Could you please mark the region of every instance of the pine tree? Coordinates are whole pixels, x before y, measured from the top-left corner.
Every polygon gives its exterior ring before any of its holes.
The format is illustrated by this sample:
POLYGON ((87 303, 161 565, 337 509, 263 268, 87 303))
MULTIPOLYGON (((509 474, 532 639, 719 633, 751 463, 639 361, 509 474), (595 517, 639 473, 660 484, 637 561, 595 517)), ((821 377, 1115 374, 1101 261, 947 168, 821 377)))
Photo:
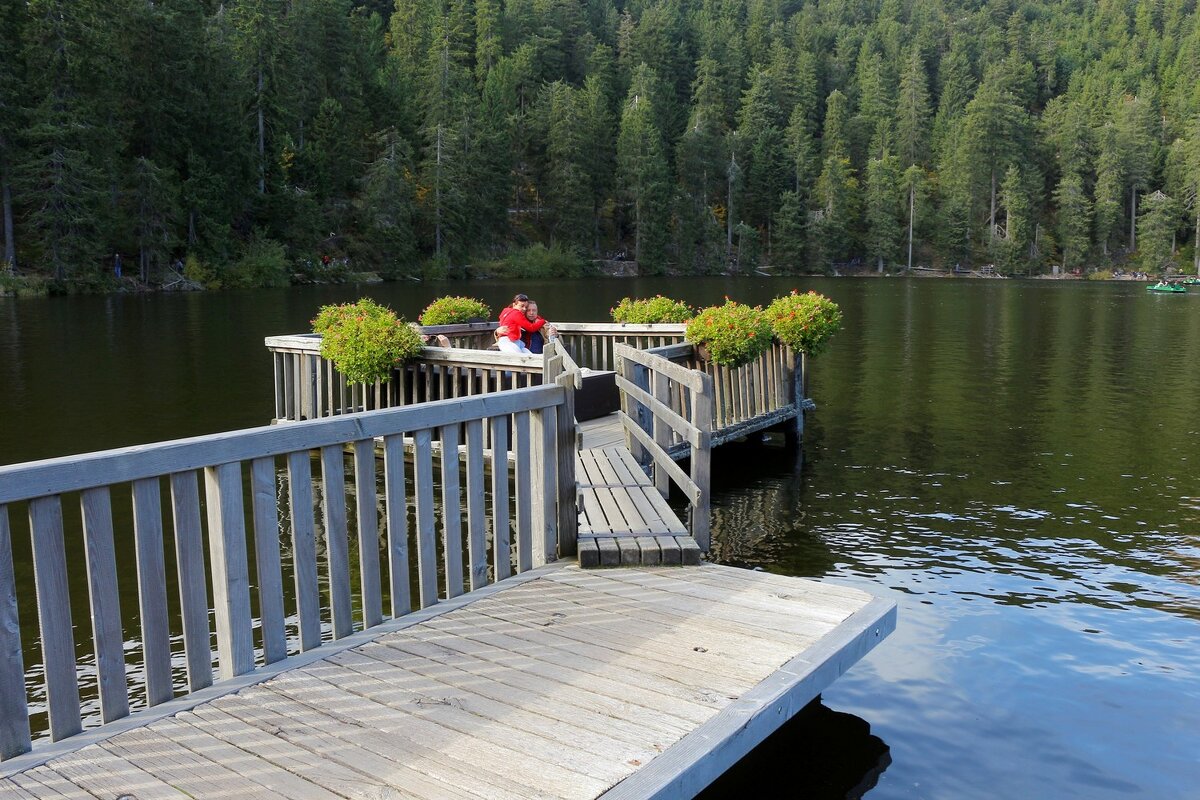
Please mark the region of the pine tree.
POLYGON ((868 255, 875 259, 877 271, 882 273, 887 262, 893 263, 898 259, 903 228, 901 223, 900 190, 901 175, 898 157, 885 152, 882 157, 868 161, 865 194, 865 207, 867 228, 866 245, 868 255))
POLYGON ((669 192, 669 172, 663 149, 662 135, 656 123, 657 117, 650 91, 655 82, 651 70, 643 64, 635 73, 623 110, 617 146, 617 159, 619 178, 631 208, 631 221, 634 237, 634 257, 650 274, 665 268, 666 255, 665 248, 668 236, 669 192))
POLYGON ((896 115, 896 152, 902 164, 910 165, 927 163, 930 111, 926 71, 919 52, 916 48, 912 48, 900 79, 896 115))
POLYGON ((1138 235, 1139 239, 1138 258, 1143 270, 1150 272, 1164 272, 1175 265, 1173 246, 1180 216, 1178 204, 1174 199, 1159 190, 1146 196, 1142 215, 1138 222, 1138 235))
POLYGON ((1086 257, 1091 227, 1091 205, 1085 193, 1082 178, 1076 173, 1067 173, 1059 182, 1054 192, 1054 198, 1058 211, 1058 221, 1057 230, 1061 251, 1063 271, 1068 271, 1076 265, 1083 265, 1086 257))

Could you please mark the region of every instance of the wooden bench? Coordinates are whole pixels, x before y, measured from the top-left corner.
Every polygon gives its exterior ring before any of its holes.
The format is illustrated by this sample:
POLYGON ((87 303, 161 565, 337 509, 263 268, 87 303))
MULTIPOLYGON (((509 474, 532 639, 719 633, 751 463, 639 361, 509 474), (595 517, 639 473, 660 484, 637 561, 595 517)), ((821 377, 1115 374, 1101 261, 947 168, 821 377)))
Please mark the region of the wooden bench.
POLYGON ((621 445, 579 451, 576 473, 581 502, 578 545, 580 567, 648 565, 694 565, 700 563, 700 549, 686 528, 655 488, 628 450, 621 445))

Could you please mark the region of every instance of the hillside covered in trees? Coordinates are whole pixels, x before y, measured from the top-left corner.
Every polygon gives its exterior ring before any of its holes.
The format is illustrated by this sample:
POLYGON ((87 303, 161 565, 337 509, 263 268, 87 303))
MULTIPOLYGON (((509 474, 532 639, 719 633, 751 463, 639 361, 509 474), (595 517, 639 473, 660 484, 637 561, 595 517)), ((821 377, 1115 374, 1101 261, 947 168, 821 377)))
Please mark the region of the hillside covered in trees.
POLYGON ((98 282, 111 273, 114 252, 151 284, 186 257, 190 276, 216 285, 276 284, 327 256, 388 275, 445 275, 503 259, 557 269, 622 252, 648 272, 697 273, 773 265, 780 271, 822 270, 851 261, 881 269, 907 265, 911 223, 915 263, 981 264, 1021 273, 1129 263, 1153 270, 1191 262, 1200 226, 1200 20, 1193 0, 474 0, 3 0, 0 4, 0 187, 4 262, 61 279, 98 282))

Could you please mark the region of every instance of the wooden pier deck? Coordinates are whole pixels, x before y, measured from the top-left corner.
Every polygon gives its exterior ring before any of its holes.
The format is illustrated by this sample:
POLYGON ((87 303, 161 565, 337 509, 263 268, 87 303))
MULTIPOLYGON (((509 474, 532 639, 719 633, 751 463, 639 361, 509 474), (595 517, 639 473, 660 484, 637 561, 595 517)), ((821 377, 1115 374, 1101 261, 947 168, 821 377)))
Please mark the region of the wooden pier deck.
MULTIPOLYGON (((680 327, 579 325, 541 358, 445 348, 397 370, 390 385, 349 386, 303 336, 276 343, 276 424, 270 426, 0 468, 0 800, 24 798, 372 798, 606 798, 691 798, 791 717, 895 628, 895 606, 853 588, 699 563, 709 545, 711 449, 735 436, 786 423, 793 437, 802 426, 802 358, 776 344, 756 362, 733 371, 699 364, 680 327), (610 370, 621 411, 577 430, 574 404, 586 370, 610 370), (17 582, 30 571, 12 541, 27 534, 36 586, 17 582), (688 499, 686 525, 665 501, 672 484, 688 499), (118 570, 118 542, 136 551, 132 568, 118 570), (87 596, 87 624, 75 625, 80 591, 87 596), (67 549, 82 538, 86 559, 67 549)), ((488 326, 461 326, 463 341, 491 334, 488 326)))
POLYGON ((315 651, 0 764, 0 798, 268 798, 607 798, 691 797, 814 697, 894 628, 894 605, 852 588, 711 565, 590 571, 557 562, 368 630, 315 651))

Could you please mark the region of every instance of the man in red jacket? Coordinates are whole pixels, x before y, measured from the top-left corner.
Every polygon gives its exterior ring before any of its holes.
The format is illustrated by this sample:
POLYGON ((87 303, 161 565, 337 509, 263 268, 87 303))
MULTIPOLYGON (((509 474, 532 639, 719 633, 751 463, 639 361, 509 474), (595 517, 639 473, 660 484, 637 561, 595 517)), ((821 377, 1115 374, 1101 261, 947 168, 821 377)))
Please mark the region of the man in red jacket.
POLYGON ((527 354, 531 353, 521 340, 522 332, 531 332, 540 331, 547 321, 539 316, 532 320, 526 318, 526 309, 529 302, 528 296, 524 294, 517 294, 514 298, 512 304, 501 312, 499 318, 500 326, 505 330, 500 335, 498 341, 500 350, 506 352, 527 354))

